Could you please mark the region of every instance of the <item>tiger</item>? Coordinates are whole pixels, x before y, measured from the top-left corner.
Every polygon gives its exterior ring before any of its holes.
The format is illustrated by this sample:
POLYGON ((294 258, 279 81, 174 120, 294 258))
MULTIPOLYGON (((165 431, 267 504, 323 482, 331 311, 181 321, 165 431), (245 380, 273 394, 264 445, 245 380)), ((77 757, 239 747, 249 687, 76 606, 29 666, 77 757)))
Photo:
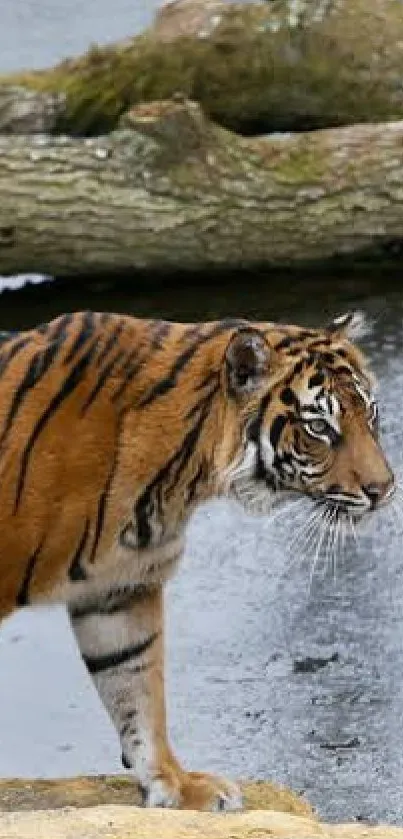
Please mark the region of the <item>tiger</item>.
POLYGON ((349 313, 318 329, 235 318, 190 324, 137 318, 124 314, 85 311, 61 315, 33 329, 0 335, 0 620, 21 608, 54 603, 65 604, 80 654, 120 738, 123 767, 130 769, 142 793, 144 806, 216 811, 241 809, 243 799, 237 783, 211 774, 185 770, 176 757, 167 736, 164 678, 164 587, 177 568, 184 551, 186 526, 194 510, 209 499, 227 497, 237 500, 247 509, 269 515, 275 503, 304 496, 342 515, 358 519, 385 504, 393 496, 395 480, 379 441, 375 381, 368 362, 357 343, 357 316, 349 313))

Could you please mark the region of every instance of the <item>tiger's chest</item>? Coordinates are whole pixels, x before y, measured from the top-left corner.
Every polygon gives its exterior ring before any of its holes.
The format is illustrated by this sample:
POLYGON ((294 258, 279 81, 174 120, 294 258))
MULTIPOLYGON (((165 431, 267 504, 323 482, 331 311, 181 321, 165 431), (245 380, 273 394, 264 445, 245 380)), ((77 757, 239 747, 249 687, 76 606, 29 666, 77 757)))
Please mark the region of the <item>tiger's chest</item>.
POLYGON ((55 587, 53 599, 67 602, 73 613, 104 608, 121 600, 126 600, 140 589, 147 589, 162 585, 173 575, 184 550, 184 542, 183 533, 154 547, 139 549, 136 543, 126 542, 122 544, 120 539, 107 554, 99 557, 92 567, 86 571, 86 578, 75 583, 65 580, 55 587))

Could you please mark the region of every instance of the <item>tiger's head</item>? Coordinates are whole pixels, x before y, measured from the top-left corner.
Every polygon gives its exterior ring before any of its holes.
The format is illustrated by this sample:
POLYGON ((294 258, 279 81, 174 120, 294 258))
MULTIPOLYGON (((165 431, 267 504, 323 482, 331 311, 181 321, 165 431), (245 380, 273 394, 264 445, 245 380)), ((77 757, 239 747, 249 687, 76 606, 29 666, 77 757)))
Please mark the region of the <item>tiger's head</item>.
POLYGON ((272 506, 273 502, 303 494, 356 518, 388 501, 394 490, 394 477, 380 445, 378 433, 378 409, 374 391, 375 383, 364 355, 353 343, 362 329, 360 315, 346 315, 321 330, 271 326, 244 327, 234 334, 226 350, 226 376, 228 393, 243 418, 239 450, 227 472, 227 491, 247 508, 264 511, 272 506))

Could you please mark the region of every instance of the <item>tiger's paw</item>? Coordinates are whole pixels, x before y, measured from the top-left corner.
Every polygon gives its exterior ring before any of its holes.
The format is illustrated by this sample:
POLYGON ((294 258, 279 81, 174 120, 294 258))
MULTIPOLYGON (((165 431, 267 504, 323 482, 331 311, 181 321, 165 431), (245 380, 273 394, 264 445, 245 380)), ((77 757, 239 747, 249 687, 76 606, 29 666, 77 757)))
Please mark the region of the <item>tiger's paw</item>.
POLYGON ((183 771, 179 774, 169 768, 152 781, 146 793, 145 801, 146 807, 166 807, 180 809, 209 811, 214 812, 242 810, 242 796, 239 787, 234 783, 223 778, 209 774, 193 772, 188 773, 183 771))

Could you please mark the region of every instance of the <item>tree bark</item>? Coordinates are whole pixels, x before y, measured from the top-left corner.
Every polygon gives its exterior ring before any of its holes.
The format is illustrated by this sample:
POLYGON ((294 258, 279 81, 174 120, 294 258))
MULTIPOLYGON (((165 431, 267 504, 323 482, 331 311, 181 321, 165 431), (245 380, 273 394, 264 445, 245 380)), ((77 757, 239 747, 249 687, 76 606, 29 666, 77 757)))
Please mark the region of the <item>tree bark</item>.
POLYGON ((127 114, 120 128, 103 138, 76 139, 60 136, 0 136, 0 274, 34 270, 58 276, 121 272, 129 270, 208 270, 221 267, 253 267, 258 264, 291 265, 343 255, 359 255, 363 250, 397 248, 403 240, 403 122, 358 126, 300 134, 245 140, 207 121, 197 104, 184 100, 141 105, 127 114))
POLYGON ((57 128, 58 121, 65 111, 66 103, 66 98, 64 94, 41 92, 20 86, 1 83, 0 88, 0 133, 32 134, 54 132, 57 128))

